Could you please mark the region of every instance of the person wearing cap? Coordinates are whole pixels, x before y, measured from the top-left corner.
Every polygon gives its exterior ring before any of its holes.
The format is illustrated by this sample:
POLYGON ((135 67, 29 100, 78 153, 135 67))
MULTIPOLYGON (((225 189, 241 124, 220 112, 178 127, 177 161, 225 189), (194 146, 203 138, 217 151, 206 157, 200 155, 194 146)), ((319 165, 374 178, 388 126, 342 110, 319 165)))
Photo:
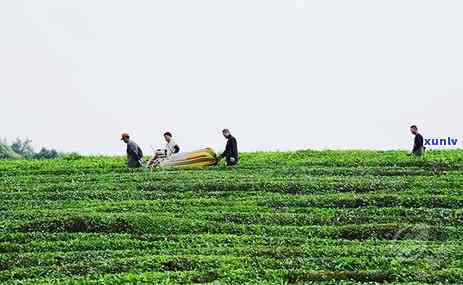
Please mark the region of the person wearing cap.
POLYGON ((134 141, 130 140, 130 135, 127 133, 123 133, 121 139, 123 141, 127 144, 127 152, 128 162, 127 164, 129 168, 137 168, 142 166, 143 165, 143 161, 142 160, 143 154, 142 150, 134 141))
POLYGON ((239 159, 239 155, 238 150, 236 137, 232 136, 230 130, 226 129, 225 128, 222 132, 223 136, 227 139, 227 142, 225 150, 220 156, 220 158, 225 158, 228 167, 229 166, 233 166, 237 164, 239 159))

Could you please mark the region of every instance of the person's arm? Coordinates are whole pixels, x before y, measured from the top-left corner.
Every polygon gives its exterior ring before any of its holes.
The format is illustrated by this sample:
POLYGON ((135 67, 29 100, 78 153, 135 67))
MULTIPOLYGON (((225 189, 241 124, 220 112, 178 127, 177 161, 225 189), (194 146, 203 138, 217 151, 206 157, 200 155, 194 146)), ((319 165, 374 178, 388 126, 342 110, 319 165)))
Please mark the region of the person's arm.
POLYGON ((422 135, 420 133, 418 140, 420 149, 421 148, 424 146, 424 139, 422 135))
POLYGON ((415 153, 415 152, 417 148, 417 138, 415 135, 413 147, 411 152, 412 154, 415 153))
POLYGON ((414 154, 416 152, 417 148, 417 136, 415 136, 414 143, 412 150, 410 154, 414 154))
POLYGON ((419 134, 415 136, 414 144, 413 148, 412 153, 416 153, 420 150, 423 145, 423 137, 419 134))
POLYGON ((230 157, 231 151, 231 144, 230 140, 231 139, 227 140, 227 142, 224 152, 222 153, 222 157, 230 157))
POLYGON ((238 153, 237 142, 235 138, 232 138, 230 144, 231 145, 230 148, 230 156, 236 159, 238 158, 238 153))
POLYGON ((137 152, 140 159, 143 158, 143 152, 141 148, 137 145, 137 152))

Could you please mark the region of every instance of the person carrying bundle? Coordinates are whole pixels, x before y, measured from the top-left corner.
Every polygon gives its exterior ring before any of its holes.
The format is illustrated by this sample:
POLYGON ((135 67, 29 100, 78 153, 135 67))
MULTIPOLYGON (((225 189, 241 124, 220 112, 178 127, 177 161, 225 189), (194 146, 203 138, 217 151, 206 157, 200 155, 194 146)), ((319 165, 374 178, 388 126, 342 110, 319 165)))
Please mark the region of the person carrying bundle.
POLYGON ((229 129, 225 129, 221 132, 227 141, 226 147, 224 152, 219 156, 220 159, 225 158, 227 166, 234 166, 238 164, 239 158, 239 154, 238 149, 237 142, 236 138, 232 135, 229 129))
POLYGON ((168 159, 174 155, 180 152, 180 147, 175 142, 173 139, 172 133, 168 132, 167 132, 163 135, 166 142, 166 145, 164 149, 160 149, 156 150, 154 155, 152 159, 149 161, 148 166, 152 168, 157 166, 161 162, 166 159, 168 159))
POLYGON ((130 135, 127 133, 123 133, 121 136, 121 140, 125 142, 127 145, 127 154, 128 160, 127 164, 129 168, 137 168, 143 166, 143 162, 142 157, 143 159, 143 153, 141 149, 134 141, 130 140, 130 135))

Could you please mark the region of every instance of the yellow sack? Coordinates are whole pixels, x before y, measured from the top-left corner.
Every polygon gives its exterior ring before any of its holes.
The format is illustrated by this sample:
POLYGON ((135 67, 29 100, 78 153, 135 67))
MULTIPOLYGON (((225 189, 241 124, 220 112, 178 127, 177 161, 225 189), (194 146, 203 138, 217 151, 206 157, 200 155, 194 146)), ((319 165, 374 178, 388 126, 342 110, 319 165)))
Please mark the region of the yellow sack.
POLYGON ((181 153, 170 156, 172 157, 167 158, 160 162, 158 166, 162 168, 201 168, 216 165, 219 161, 218 157, 215 151, 211 148, 206 148, 201 150, 185 153, 181 153))

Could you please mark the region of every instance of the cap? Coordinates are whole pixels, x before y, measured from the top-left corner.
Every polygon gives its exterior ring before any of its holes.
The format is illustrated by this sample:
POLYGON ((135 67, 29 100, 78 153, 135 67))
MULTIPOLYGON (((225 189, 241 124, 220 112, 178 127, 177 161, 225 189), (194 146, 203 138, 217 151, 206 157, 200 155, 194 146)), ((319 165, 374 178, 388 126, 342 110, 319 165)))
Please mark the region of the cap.
POLYGON ((128 133, 122 133, 121 138, 121 140, 123 140, 127 138, 128 140, 130 137, 128 133))

